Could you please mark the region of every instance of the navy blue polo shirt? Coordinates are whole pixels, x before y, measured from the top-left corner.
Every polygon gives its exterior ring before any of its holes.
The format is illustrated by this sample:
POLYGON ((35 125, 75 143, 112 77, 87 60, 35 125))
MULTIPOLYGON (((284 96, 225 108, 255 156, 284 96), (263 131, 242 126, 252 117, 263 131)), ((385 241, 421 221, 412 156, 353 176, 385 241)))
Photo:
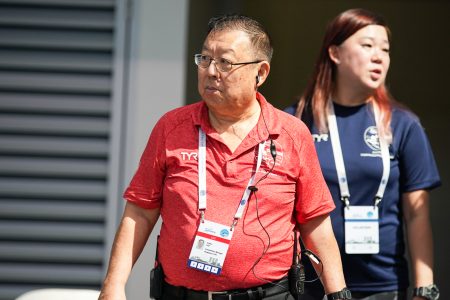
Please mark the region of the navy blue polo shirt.
MULTIPOLYGON (((389 148, 391 169, 388 184, 383 198, 379 206, 380 253, 376 254, 345 254, 343 203, 340 199, 340 192, 330 138, 328 134, 320 134, 314 124, 309 124, 323 173, 337 208, 330 214, 335 235, 340 249, 346 282, 350 290, 370 292, 400 290, 408 288, 408 268, 405 251, 401 197, 403 193, 423 189, 431 189, 440 185, 440 179, 434 157, 427 137, 417 117, 411 112, 399 107, 394 107, 392 113, 393 141, 389 148)), ((382 175, 382 162, 373 112, 370 103, 352 107, 334 104, 350 195, 350 205, 373 205, 382 175)), ((296 104, 284 110, 291 114, 295 114, 296 104)), ((308 121, 312 116, 304 116, 308 121)))

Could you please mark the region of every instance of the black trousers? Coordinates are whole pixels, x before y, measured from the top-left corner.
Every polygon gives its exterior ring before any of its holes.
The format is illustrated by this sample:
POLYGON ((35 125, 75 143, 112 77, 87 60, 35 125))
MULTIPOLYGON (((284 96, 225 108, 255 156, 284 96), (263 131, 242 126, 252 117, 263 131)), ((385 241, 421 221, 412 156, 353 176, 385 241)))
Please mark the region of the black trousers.
MULTIPOLYGON (((289 292, 285 292, 280 294, 262 298, 262 299, 267 300, 296 300, 291 296, 289 292)), ((186 300, 186 299, 182 297, 180 298, 174 297, 171 295, 165 294, 163 293, 161 300, 186 300)), ((299 300, 303 300, 301 297, 299 300)))
MULTIPOLYGON (((297 299, 296 299, 288 292, 284 292, 279 294, 267 297, 264 297, 261 299, 266 300, 318 300, 327 299, 322 297, 318 298, 317 295, 313 295, 306 293, 302 295, 297 299)), ((190 300, 188 299, 187 299, 183 296, 178 295, 174 295, 169 292, 163 292, 163 294, 161 300, 190 300)), ((399 298, 399 300, 402 299, 403 298, 399 298)))

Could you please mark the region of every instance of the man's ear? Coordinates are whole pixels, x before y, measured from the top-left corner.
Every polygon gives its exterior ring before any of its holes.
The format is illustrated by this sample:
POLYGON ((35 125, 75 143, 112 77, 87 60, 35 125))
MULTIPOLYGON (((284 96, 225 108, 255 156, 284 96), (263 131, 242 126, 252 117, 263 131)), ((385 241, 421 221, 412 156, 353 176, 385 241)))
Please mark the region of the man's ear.
POLYGON ((270 65, 267 61, 263 61, 260 65, 259 69, 258 70, 257 76, 259 79, 257 83, 257 85, 258 87, 262 85, 264 83, 268 76, 270 71, 270 65))
POLYGON ((328 49, 328 53, 330 58, 335 64, 340 64, 339 47, 335 45, 331 45, 328 49))

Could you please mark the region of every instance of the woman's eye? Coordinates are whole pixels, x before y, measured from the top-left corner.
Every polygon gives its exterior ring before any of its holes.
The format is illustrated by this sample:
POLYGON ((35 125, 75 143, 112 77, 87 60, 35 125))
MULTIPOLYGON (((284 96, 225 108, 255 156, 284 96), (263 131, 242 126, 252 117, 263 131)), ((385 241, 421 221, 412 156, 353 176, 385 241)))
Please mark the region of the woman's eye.
POLYGON ((370 44, 362 44, 362 47, 366 48, 370 48, 373 46, 370 44))

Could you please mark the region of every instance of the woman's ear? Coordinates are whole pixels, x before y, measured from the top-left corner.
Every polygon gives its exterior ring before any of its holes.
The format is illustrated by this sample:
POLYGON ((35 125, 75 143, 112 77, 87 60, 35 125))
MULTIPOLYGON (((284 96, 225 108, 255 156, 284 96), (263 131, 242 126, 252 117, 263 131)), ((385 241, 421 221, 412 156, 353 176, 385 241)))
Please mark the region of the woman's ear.
POLYGON ((339 51, 339 47, 335 45, 331 45, 328 49, 328 53, 330 58, 335 64, 339 64, 340 62, 339 51))

